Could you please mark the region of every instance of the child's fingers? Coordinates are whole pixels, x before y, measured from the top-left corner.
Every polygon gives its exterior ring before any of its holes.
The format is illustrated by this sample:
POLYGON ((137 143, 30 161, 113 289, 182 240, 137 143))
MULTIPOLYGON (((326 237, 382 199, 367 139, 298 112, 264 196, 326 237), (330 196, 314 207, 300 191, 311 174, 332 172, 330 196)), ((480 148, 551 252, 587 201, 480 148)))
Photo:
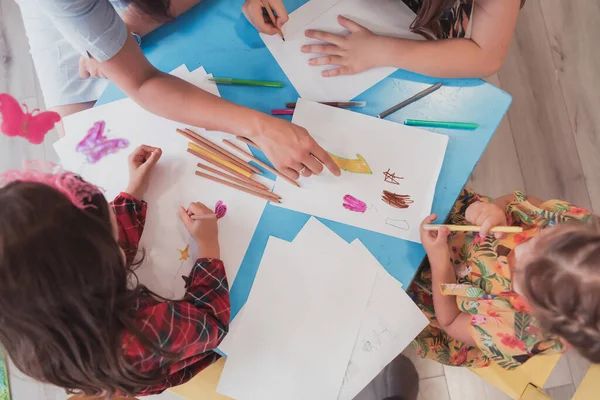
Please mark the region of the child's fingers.
POLYGON ((431 223, 437 219, 437 215, 435 214, 431 214, 422 221, 421 226, 422 228, 425 224, 429 224, 431 223))
POLYGON ((191 225, 193 222, 188 214, 186 210, 183 206, 180 206, 179 212, 180 218, 188 230, 190 230, 191 225))
POLYGON ((211 210, 203 204, 198 202, 194 202, 189 205, 188 210, 192 212, 193 215, 198 215, 211 214, 214 212, 211 210))
POLYGON ((275 0, 269 2, 272 9, 275 12, 276 16, 276 23, 278 28, 281 28, 289 19, 289 17, 286 9, 282 1, 280 0, 275 0))
POLYGON ((364 27, 357 23, 339 14, 338 19, 338 23, 342 26, 350 31, 350 32, 355 33, 365 29, 364 27))
POLYGON ((437 234, 436 242, 446 242, 450 234, 450 230, 446 227, 442 227, 438 229, 437 234))

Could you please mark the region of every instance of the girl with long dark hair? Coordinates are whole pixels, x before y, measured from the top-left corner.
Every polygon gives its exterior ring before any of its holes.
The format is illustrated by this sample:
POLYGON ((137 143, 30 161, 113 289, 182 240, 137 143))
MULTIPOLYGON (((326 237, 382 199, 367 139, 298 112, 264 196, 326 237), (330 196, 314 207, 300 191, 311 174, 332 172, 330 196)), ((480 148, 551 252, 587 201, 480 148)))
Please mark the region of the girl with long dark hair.
POLYGON ((137 281, 133 272, 139 241, 144 227, 147 205, 142 199, 153 168, 162 153, 159 149, 141 145, 130 157, 130 185, 109 204, 96 187, 67 172, 47 173, 33 170, 9 171, 1 176, 0 199, 0 344, 17 368, 38 381, 64 388, 71 393, 108 398, 159 393, 169 387, 182 384, 218 359, 219 355, 214 351, 228 330, 230 314, 228 285, 219 249, 216 218, 211 218, 212 212, 200 203, 192 203, 187 210, 180 210, 180 218, 198 246, 200 257, 186 278, 186 294, 180 301, 167 301, 155 295, 137 281), (202 219, 194 219, 192 215, 209 215, 202 219))

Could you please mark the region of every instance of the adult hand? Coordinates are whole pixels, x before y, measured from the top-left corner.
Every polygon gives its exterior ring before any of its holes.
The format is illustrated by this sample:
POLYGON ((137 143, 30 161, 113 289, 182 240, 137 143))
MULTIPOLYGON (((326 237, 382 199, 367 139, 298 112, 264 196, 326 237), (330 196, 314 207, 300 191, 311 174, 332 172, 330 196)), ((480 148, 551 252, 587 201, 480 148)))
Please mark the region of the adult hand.
POLYGON ((334 175, 338 176, 342 173, 331 157, 309 134, 306 129, 281 119, 267 116, 260 130, 260 134, 251 138, 265 153, 276 169, 293 180, 298 179, 301 171, 302 176, 308 177, 314 174, 321 174, 324 164, 334 175))
POLYGON ((94 78, 98 78, 107 79, 107 76, 101 71, 100 67, 100 63, 90 56, 91 57, 87 57, 81 56, 79 62, 79 74, 82 79, 94 78))
POLYGON ((186 228, 198 246, 199 256, 203 258, 220 258, 220 249, 218 239, 218 228, 216 214, 203 204, 198 202, 194 202, 189 204, 188 208, 180 207, 180 217, 186 228))
POLYGON ((449 259, 448 237, 450 233, 449 229, 446 227, 442 227, 437 230, 433 230, 429 231, 424 228, 425 225, 430 224, 437 219, 437 214, 432 214, 425 218, 420 225, 420 234, 421 242, 426 251, 431 264, 434 265, 444 265, 449 259))
MULTIPOLYGON (((506 225, 507 223, 507 218, 503 209, 494 203, 478 202, 474 202, 468 207, 465 213, 465 217, 468 222, 472 224, 482 226, 478 236, 482 237, 486 237, 492 227, 506 225)), ((504 233, 495 233, 495 238, 500 238, 504 237, 504 233)))
POLYGON ((258 30, 263 33, 271 35, 276 34, 278 31, 289 19, 286 9, 281 0, 246 0, 246 1, 242 8, 243 13, 251 24, 258 30), (275 20, 276 26, 273 25, 268 15, 263 14, 263 6, 270 6, 275 15, 276 21, 275 20))
POLYGON ((125 192, 136 198, 141 200, 145 193, 149 185, 151 176, 155 166, 162 154, 162 149, 145 145, 141 145, 134 150, 128 158, 129 176, 129 184, 125 192))
POLYGON ((305 53, 314 53, 324 55, 309 60, 309 64, 313 66, 320 65, 336 65, 340 67, 324 71, 322 74, 325 77, 330 77, 342 75, 351 75, 371 69, 377 65, 376 61, 381 50, 375 39, 379 37, 369 30, 355 22, 342 16, 338 16, 338 21, 342 26, 350 31, 349 35, 345 36, 314 30, 307 30, 304 34, 308 37, 329 43, 325 44, 306 45, 302 46, 301 51, 305 53))

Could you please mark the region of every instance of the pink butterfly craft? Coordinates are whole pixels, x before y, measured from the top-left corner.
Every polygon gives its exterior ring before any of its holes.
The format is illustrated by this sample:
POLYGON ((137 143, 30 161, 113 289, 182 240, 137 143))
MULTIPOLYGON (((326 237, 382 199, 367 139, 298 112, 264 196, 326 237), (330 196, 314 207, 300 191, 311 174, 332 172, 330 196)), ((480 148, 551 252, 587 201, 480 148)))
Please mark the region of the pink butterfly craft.
POLYGON ((83 140, 79 142, 75 151, 83 153, 86 157, 88 162, 92 164, 96 163, 102 159, 106 155, 117 152, 120 149, 125 148, 129 145, 129 141, 125 139, 107 139, 104 134, 105 122, 103 121, 97 121, 92 126, 83 140))
POLYGON ((29 112, 27 106, 23 104, 24 112, 17 100, 7 93, 0 93, 0 114, 2 117, 2 123, 0 126, 0 130, 9 137, 20 136, 26 138, 31 144, 39 144, 43 142, 45 136, 61 119, 59 114, 51 111, 39 112, 39 109, 35 109, 29 112))

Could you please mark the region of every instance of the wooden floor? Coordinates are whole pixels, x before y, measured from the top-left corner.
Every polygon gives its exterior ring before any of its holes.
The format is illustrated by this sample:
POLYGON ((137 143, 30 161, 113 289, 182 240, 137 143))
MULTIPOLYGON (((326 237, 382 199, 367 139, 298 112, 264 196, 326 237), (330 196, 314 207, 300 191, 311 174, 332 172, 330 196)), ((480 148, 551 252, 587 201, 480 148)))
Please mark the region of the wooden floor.
MULTIPOLYGON (((502 195, 518 189, 543 199, 560 198, 600 212, 600 58, 598 43, 600 39, 600 0, 528 0, 519 18, 516 34, 504 67, 490 82, 511 94, 514 100, 512 106, 471 178, 470 186, 481 193, 493 196, 502 195)), ((32 108, 43 107, 43 101, 31 60, 18 8, 13 0, 0 0, 0 92, 9 92, 32 108)), ((444 367, 436 363, 418 359, 413 352, 407 351, 419 369, 421 380, 420 400, 495 400, 508 398, 466 369, 444 367)), ((53 133, 43 146, 31 146, 20 140, 12 140, 0 135, 0 171, 19 166, 26 159, 58 160, 51 145, 58 138, 53 133)), ((547 392, 557 400, 570 399, 589 365, 574 353, 562 358, 547 385, 547 392)), ((57 400, 66 398, 63 392, 47 386, 37 385, 19 374, 12 374, 14 400, 57 400)))

